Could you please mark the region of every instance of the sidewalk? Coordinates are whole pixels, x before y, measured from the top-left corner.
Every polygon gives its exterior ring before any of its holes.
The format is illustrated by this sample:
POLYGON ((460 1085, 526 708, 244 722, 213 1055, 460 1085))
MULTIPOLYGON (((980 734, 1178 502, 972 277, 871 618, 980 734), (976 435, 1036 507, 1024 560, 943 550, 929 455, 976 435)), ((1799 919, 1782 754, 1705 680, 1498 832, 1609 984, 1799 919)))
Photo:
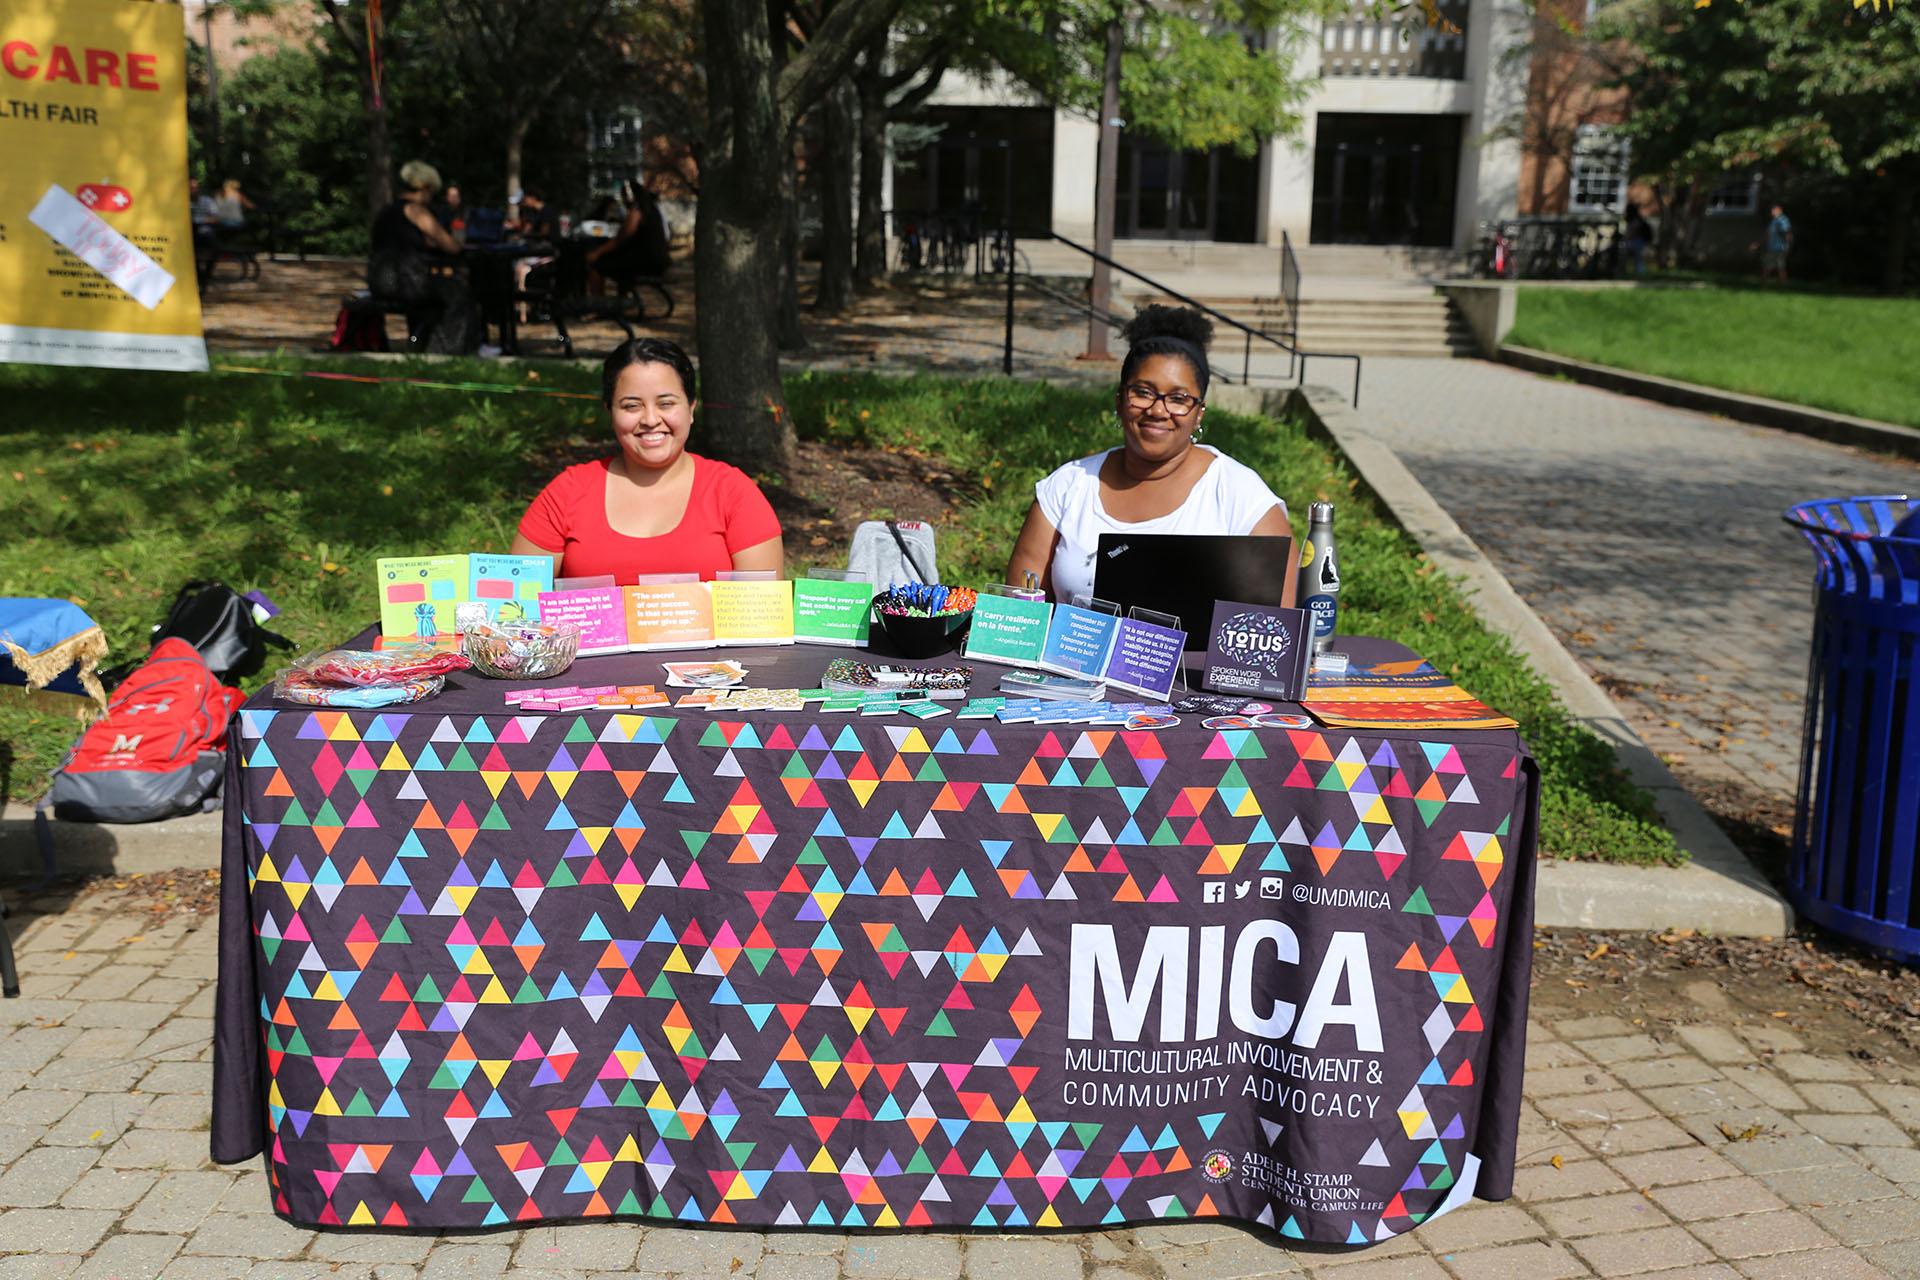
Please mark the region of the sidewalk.
POLYGON ((1536 977, 1518 1195, 1506 1204, 1474 1204, 1403 1237, 1359 1252, 1289 1251, 1265 1234, 1218 1222, 1051 1235, 742 1233, 603 1223, 445 1236, 295 1229, 272 1215, 260 1167, 220 1168, 206 1162, 216 938, 209 875, 177 874, 174 910, 157 912, 152 879, 24 902, 15 924, 27 997, 0 1003, 0 1280, 76 1277, 80 1280, 299 1280, 330 1275, 365 1280, 506 1276, 518 1280, 672 1276, 743 1280, 1129 1279, 1294 1276, 1556 1280, 1579 1276, 1920 1278, 1920 1068, 1911 1038, 1920 978, 1814 954, 1808 964, 1845 971, 1859 995, 1837 998, 1768 968, 1799 943, 1734 944, 1618 937, 1610 946, 1564 934, 1542 940, 1536 977), (1846 1012, 1845 1000, 1887 1015, 1868 1022, 1846 1012))

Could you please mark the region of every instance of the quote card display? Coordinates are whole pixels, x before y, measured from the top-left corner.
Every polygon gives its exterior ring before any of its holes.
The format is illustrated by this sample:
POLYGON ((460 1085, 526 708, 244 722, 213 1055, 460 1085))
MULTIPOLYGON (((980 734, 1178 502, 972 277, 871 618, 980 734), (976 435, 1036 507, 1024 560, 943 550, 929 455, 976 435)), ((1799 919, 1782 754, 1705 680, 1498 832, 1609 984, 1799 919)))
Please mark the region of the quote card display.
POLYGON ((966 658, 1020 666, 1040 666, 1053 607, 1044 601, 1031 601, 982 591, 978 596, 964 652, 966 658))
POLYGON ((649 584, 622 588, 627 641, 630 648, 641 650, 703 647, 714 643, 713 601, 707 584, 699 582, 649 584))
POLYGON ((430 640, 457 632, 457 605, 468 596, 469 556, 461 554, 417 557, 380 558, 376 563, 382 635, 388 639, 416 637, 430 640))
POLYGON ((543 622, 551 624, 571 623, 580 626, 582 633, 578 654, 589 655, 626 652, 629 646, 623 591, 616 587, 542 593, 539 602, 543 622))
POLYGON ((792 581, 795 640, 803 642, 853 647, 865 645, 869 640, 872 600, 876 590, 866 581, 803 578, 792 581))
POLYGON ((1045 669, 1066 674, 1100 678, 1105 670, 1114 645, 1120 622, 1118 616, 1068 604, 1059 604, 1054 607, 1045 637, 1040 664, 1045 669))
POLYGON ((785 580, 756 580, 738 581, 716 580, 710 584, 713 614, 714 643, 720 645, 791 644, 795 640, 793 582, 785 580))
POLYGON ((1119 619, 1118 631, 1104 675, 1106 682, 1113 687, 1164 700, 1169 698, 1180 667, 1186 636, 1185 631, 1135 619, 1119 619))

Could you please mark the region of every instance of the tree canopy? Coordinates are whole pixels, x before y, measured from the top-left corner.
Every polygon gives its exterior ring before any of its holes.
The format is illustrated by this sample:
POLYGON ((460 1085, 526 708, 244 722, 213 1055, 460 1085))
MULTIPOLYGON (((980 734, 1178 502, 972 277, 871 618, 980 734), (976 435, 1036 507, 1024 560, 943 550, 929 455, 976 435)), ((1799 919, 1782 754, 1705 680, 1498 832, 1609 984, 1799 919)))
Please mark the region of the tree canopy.
POLYGON ((1901 284, 1920 171, 1920 12, 1911 4, 1886 9, 1820 0, 1753 0, 1696 7, 1696 0, 1620 0, 1599 12, 1589 32, 1591 39, 1619 46, 1625 53, 1618 82, 1629 91, 1631 109, 1622 130, 1634 140, 1636 169, 1674 187, 1709 188, 1732 177, 1758 171, 1771 179, 1775 190, 1825 190, 1848 202, 1857 219, 1873 223, 1881 246, 1884 284, 1901 284))

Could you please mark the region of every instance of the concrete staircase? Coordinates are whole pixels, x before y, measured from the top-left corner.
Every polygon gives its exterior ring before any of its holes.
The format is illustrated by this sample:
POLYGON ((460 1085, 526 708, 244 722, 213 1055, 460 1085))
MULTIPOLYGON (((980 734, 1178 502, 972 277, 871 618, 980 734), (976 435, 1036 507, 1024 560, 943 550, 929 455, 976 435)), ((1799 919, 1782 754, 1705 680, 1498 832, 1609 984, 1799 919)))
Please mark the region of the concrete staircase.
MULTIPOLYGON (((1306 350, 1380 356, 1447 358, 1475 353, 1471 331, 1448 299, 1434 292, 1433 282, 1455 274, 1460 264, 1456 251, 1402 246, 1295 245, 1301 276, 1299 343, 1306 350)), ((1115 259, 1167 286, 1257 328, 1276 333, 1286 327, 1280 294, 1280 250, 1275 246, 1182 241, 1117 241, 1115 259)), ((1084 279, 1090 267, 1088 258, 1053 241, 1025 240, 1019 246, 1034 274, 1084 279)), ((1154 291, 1134 279, 1115 274, 1116 304, 1123 312, 1156 300, 1154 291)), ((1239 347, 1238 335, 1224 330, 1216 336, 1216 349, 1223 354, 1239 347)))
MULTIPOLYGON (((1299 345, 1305 350, 1377 356, 1444 358, 1473 355, 1475 350, 1472 332, 1448 298, 1432 292, 1430 287, 1424 292, 1410 290, 1350 297, 1306 296, 1300 304, 1299 345)), ((1201 297, 1201 301, 1256 328, 1276 333, 1285 326, 1284 308, 1272 297, 1201 297)), ((1216 344, 1223 350, 1233 345, 1230 333, 1216 336, 1216 344)))

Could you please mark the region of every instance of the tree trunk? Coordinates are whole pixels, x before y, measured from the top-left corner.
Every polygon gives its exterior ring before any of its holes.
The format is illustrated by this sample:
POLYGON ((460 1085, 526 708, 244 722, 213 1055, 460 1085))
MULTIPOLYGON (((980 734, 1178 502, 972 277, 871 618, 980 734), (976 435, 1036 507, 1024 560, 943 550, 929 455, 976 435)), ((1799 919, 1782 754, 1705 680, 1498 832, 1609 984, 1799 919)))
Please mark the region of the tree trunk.
POLYGON ((523 167, 524 144, 534 119, 529 112, 515 115, 508 128, 505 143, 505 189, 509 200, 523 189, 521 182, 523 167))
POLYGON ((870 45, 855 80, 858 92, 859 181, 854 280, 856 290, 867 294, 883 287, 887 273, 884 204, 887 116, 884 68, 885 40, 883 36, 870 45))
POLYGON ((795 454, 795 436, 785 408, 774 336, 769 320, 777 304, 783 201, 778 197, 785 133, 774 96, 770 31, 765 6, 755 0, 701 0, 710 114, 696 217, 697 338, 703 365, 703 409, 699 426, 704 448, 752 473, 788 470, 795 454))
POLYGON ((1882 275, 1881 286, 1887 293, 1903 292, 1906 283, 1908 255, 1912 237, 1916 199, 1916 183, 1912 173, 1903 173, 1894 178, 1881 257, 1882 275))
POLYGON ((822 110, 823 148, 818 187, 822 214, 822 264, 814 311, 834 316, 846 312, 852 300, 854 261, 853 194, 856 141, 854 134, 855 90, 850 80, 842 80, 826 96, 822 110))
POLYGON ((796 159, 790 139, 782 154, 783 173, 780 185, 782 214, 779 230, 780 273, 776 331, 776 340, 780 351, 806 350, 807 342, 802 324, 798 292, 800 183, 796 159))
POLYGON ((363 111, 367 126, 367 195, 370 224, 394 199, 394 166, 388 117, 384 99, 376 106, 372 84, 366 81, 363 85, 363 111))

